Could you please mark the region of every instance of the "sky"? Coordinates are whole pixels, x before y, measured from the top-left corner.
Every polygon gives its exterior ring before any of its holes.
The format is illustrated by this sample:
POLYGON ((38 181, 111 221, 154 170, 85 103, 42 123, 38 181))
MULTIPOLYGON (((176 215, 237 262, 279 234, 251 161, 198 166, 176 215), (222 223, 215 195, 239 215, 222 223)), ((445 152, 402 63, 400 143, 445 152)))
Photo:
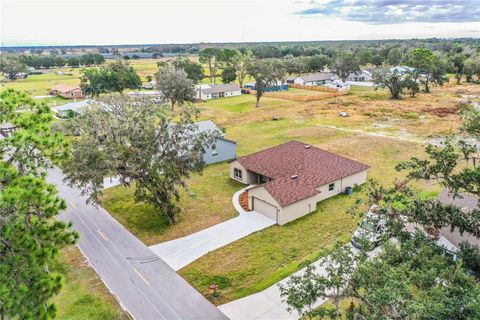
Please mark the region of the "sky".
POLYGON ((210 1, 193 0, 165 1, 71 0, 44 1, 0 0, 0 38, 3 46, 22 45, 73 45, 140 44, 224 42, 298 41, 425 38, 480 37, 480 0, 322 0, 312 1, 282 0, 262 1, 236 0, 210 1))

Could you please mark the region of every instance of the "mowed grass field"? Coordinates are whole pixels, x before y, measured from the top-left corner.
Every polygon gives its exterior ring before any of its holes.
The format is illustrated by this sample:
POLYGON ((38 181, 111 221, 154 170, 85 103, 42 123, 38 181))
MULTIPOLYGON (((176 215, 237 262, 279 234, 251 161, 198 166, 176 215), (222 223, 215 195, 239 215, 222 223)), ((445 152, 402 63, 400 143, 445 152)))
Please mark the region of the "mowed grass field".
POLYGON ((0 85, 0 90, 3 90, 7 88, 12 88, 17 90, 26 91, 33 96, 48 95, 50 88, 57 84, 80 85, 80 69, 51 69, 46 73, 38 75, 31 75, 25 79, 20 79, 8 82, 2 82, 0 85), (55 74, 60 71, 68 73, 69 74, 55 74))
MULTIPOLYGON (((353 88, 351 94, 326 100, 304 103, 265 97, 261 99, 261 108, 255 108, 255 96, 248 95, 207 101, 197 105, 201 110, 201 119, 212 119, 226 130, 226 137, 238 142, 237 155, 241 156, 294 139, 305 142, 371 165, 368 176, 386 185, 404 177, 404 173, 395 172, 394 167, 398 162, 423 154, 423 142, 431 136, 452 132, 458 128, 458 110, 466 100, 465 96, 478 92, 478 87, 471 85, 436 87, 431 94, 422 94, 415 98, 406 97, 399 101, 388 100, 388 92, 371 88, 353 88), (344 118, 337 116, 340 111, 348 112, 350 117, 344 118), (281 119, 272 121, 272 116, 281 119)), ((319 203, 315 212, 284 226, 274 226, 239 240, 204 256, 181 270, 180 274, 216 304, 221 304, 262 290, 297 270, 307 261, 315 260, 328 253, 336 241, 347 242, 358 222, 346 212, 354 202, 354 197, 339 195, 319 203), (214 282, 219 285, 220 296, 214 299, 208 295, 208 286, 214 282)), ((183 192, 180 204, 182 212, 175 226, 168 227, 164 218, 157 215, 151 207, 134 203, 131 190, 120 187, 106 190, 104 196, 104 206, 130 230, 149 245, 192 233, 237 215, 231 203, 232 194, 242 186, 228 179, 228 163, 220 163, 208 167, 202 176, 194 176, 188 182, 193 193, 183 192)), ((438 191, 437 185, 419 184, 415 186, 434 192, 438 191)))
MULTIPOLYGON (((60 84, 79 85, 81 74, 83 68, 67 68, 55 68, 43 70, 44 74, 38 75, 31 75, 25 79, 20 79, 13 81, 0 80, 0 91, 10 88, 27 91, 29 93, 34 96, 47 95, 51 87, 56 84, 60 84), (65 73, 63 74, 57 74, 57 72, 65 73)), ((147 77, 150 76, 153 78, 158 69, 157 63, 161 61, 169 60, 174 58, 168 57, 169 58, 149 59, 129 59, 128 62, 136 71, 144 83, 147 81, 147 77)), ((204 72, 205 78, 200 82, 206 84, 210 83, 209 72, 208 68, 205 65, 204 72)), ((217 84, 222 83, 221 75, 221 68, 217 72, 218 75, 216 79, 217 84)), ((252 77, 246 76, 245 83, 254 81, 252 77)), ((199 60, 194 57, 189 57, 193 60, 199 60)), ((114 60, 108 60, 105 62, 109 63, 114 60)), ((96 67, 87 67, 91 69, 96 67)))
POLYGON ((89 265, 77 247, 71 246, 62 250, 61 254, 50 266, 50 271, 62 274, 64 277, 64 282, 63 287, 59 295, 52 300, 56 304, 57 310, 57 318, 69 320, 82 320, 86 319, 95 320, 125 320, 130 319, 123 311, 113 297, 108 291, 93 269, 89 265))
MULTIPOLYGON (((315 212, 283 226, 274 226, 244 238, 208 254, 180 270, 180 274, 215 303, 220 304, 260 291, 282 279, 302 267, 303 263, 315 260, 329 252, 336 241, 347 243, 358 221, 346 212, 353 205, 354 197, 339 195, 319 203, 315 212), (218 283, 221 297, 215 298, 208 296, 208 286, 212 283, 218 283)), ((369 177, 385 184, 391 183, 396 179, 403 179, 403 174, 395 171, 394 166, 398 161, 406 160, 410 155, 422 155, 422 146, 416 143, 395 141, 387 138, 358 135, 345 132, 338 133, 337 130, 285 122, 280 125, 285 129, 283 134, 272 135, 255 146, 242 146, 241 153, 246 154, 292 139, 296 139, 357 160, 370 165, 369 177)), ((240 128, 229 128, 233 136, 247 136, 253 131, 263 137, 273 128, 267 126, 262 129, 252 125, 240 128)))
MULTIPOLYGON (((423 153, 422 143, 431 136, 447 134, 456 131, 459 125, 458 111, 468 100, 466 96, 478 94, 478 86, 473 85, 434 87, 432 94, 420 94, 417 98, 406 97, 398 102, 388 99, 388 91, 362 87, 353 87, 349 95, 311 102, 298 102, 267 97, 261 98, 261 108, 255 108, 254 94, 206 101, 197 105, 201 111, 200 120, 211 119, 226 130, 226 137, 238 142, 238 157, 294 139, 315 145, 370 165, 369 177, 386 184, 404 176, 393 169, 398 162, 423 153), (344 118, 337 116, 341 111, 348 112, 349 117, 344 118)), ((347 242, 358 222, 346 212, 353 202, 353 197, 340 195, 319 203, 315 212, 282 227, 274 226, 256 233, 210 253, 182 269, 180 274, 217 305, 262 290, 297 270, 307 261, 315 260, 328 253, 335 241, 347 242), (207 288, 213 281, 219 285, 220 296, 214 299, 208 295, 207 288)), ((228 178, 228 162, 207 166, 203 175, 194 175, 188 180, 189 190, 183 191, 179 205, 181 212, 175 225, 169 226, 164 218, 149 205, 134 203, 132 189, 120 187, 105 190, 102 205, 117 219, 144 242, 150 245, 188 235, 236 216, 231 200, 233 193, 244 186, 228 178)), ((66 275, 65 289, 57 299, 60 319, 75 319, 74 312, 87 318, 115 319, 123 316, 110 295, 99 286, 100 280, 78 252, 64 253, 55 268, 66 275), (103 293, 94 296, 90 288, 103 293)), ((58 83, 79 84, 79 69, 69 76, 51 73, 4 84, 0 89, 12 86, 38 96, 45 94, 52 85, 58 83)), ((129 60, 143 79, 157 71, 156 60, 129 60)), ((434 185, 418 185, 429 190, 437 191, 434 185)), ((294 89, 298 95, 311 93, 294 89)), ((62 103, 52 98, 48 103, 62 103)))
POLYGON ((229 178, 225 173, 228 169, 228 163, 221 163, 208 166, 201 175, 195 175, 188 180, 189 190, 182 190, 180 203, 181 213, 176 217, 177 221, 176 225, 169 226, 167 220, 157 212, 150 205, 135 203, 133 197, 133 188, 116 187, 105 190, 102 199, 102 206, 147 245, 151 245, 191 234, 234 217, 238 214, 231 204, 231 198, 234 192, 242 188, 241 184, 229 178))

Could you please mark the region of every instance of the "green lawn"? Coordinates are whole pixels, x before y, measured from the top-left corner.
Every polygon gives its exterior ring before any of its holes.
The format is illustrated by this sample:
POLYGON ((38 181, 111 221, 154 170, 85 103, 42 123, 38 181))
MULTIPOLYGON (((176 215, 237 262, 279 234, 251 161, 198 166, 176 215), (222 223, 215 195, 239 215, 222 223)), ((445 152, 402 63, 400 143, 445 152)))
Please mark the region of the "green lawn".
POLYGON ((60 294, 53 299, 57 309, 57 319, 80 320, 86 319, 93 320, 112 320, 117 319, 125 320, 130 318, 122 311, 118 304, 102 283, 93 269, 89 267, 86 260, 76 247, 72 246, 62 250, 61 254, 50 266, 50 271, 61 273, 64 277, 64 284, 60 294))
MULTIPOLYGON (((316 212, 284 226, 275 226, 256 233, 212 252, 189 265, 180 271, 181 275, 201 292, 207 294, 207 286, 214 281, 220 286, 221 296, 212 302, 219 304, 260 291, 299 269, 303 262, 319 258, 330 250, 335 241, 347 242, 357 222, 346 212, 353 202, 354 198, 340 195, 319 203, 316 212)), ((319 127, 314 122, 298 121, 287 119, 278 121, 260 121, 227 127, 227 138, 238 141, 238 155, 240 156, 293 139, 300 140, 372 165, 368 176, 388 184, 404 175, 395 171, 394 167, 397 162, 422 152, 422 145, 413 143, 396 141, 380 137, 365 136, 338 130, 319 127)), ((146 243, 151 244, 185 235, 234 216, 235 213, 230 202, 232 194, 242 186, 228 179, 228 165, 223 163, 207 167, 203 176, 196 177, 189 182, 196 197, 190 197, 184 194, 180 205, 184 211, 177 225, 167 228, 165 222, 160 223, 157 217, 150 212, 148 206, 136 205, 132 202, 131 191, 121 194, 119 188, 105 191, 105 207, 130 230, 146 243)))
POLYGON ((103 207, 146 244, 150 245, 188 235, 234 217, 238 214, 235 210, 231 202, 233 194, 244 186, 228 177, 228 162, 209 165, 204 171, 203 175, 195 175, 188 180, 189 192, 182 191, 179 205, 182 209, 175 225, 169 226, 165 217, 158 215, 154 208, 147 204, 136 204, 133 199, 133 189, 119 186, 105 190, 103 197, 103 207))
MULTIPOLYGON (((299 140, 371 165, 368 176, 388 185, 396 179, 404 178, 404 173, 395 172, 394 167, 398 162, 423 154, 422 144, 366 134, 388 132, 396 135, 402 127, 424 138, 432 134, 448 132, 458 124, 457 114, 441 118, 427 112, 439 103, 446 105, 456 103, 455 88, 436 88, 432 94, 395 101, 389 100, 385 90, 362 89, 349 95, 326 100, 303 103, 264 97, 261 101, 261 108, 254 108, 255 97, 250 95, 212 100, 199 104, 202 111, 201 119, 211 119, 226 129, 226 137, 238 142, 237 156, 241 156, 294 139, 299 140), (390 122, 391 127, 374 127, 376 122, 390 122), (412 112, 425 116, 408 119, 403 116, 412 112), (351 117, 345 118, 338 117, 338 111, 348 111, 351 117), (333 125, 344 130, 324 127, 333 125), (272 121, 274 115, 282 120, 272 121)), ((340 195, 319 203, 316 212, 284 226, 274 226, 246 237, 208 254, 182 269, 180 273, 201 292, 207 295, 207 287, 213 282, 218 283, 221 295, 212 302, 219 304, 262 290, 295 271, 306 261, 316 259, 328 253, 335 241, 347 242, 357 222, 346 213, 354 198, 340 195)), ((231 201, 232 194, 242 186, 228 179, 228 163, 208 166, 203 176, 194 176, 189 182, 193 195, 183 193, 180 205, 183 211, 176 225, 167 228, 165 220, 157 216, 151 207, 133 203, 132 191, 119 188, 104 191, 105 207, 131 231, 149 245, 187 235, 235 216, 231 201)), ((436 186, 420 184, 429 191, 435 191, 436 186)))
MULTIPOLYGON (((212 252, 180 270, 180 274, 200 291, 210 298, 207 292, 208 285, 214 282, 218 284, 221 294, 219 298, 211 299, 214 303, 221 304, 262 290, 275 283, 300 268, 305 261, 315 260, 329 252, 335 241, 348 242, 357 222, 347 212, 355 198, 341 195, 320 202, 315 212, 284 226, 275 226, 256 233, 212 252)), ((292 139, 298 139, 363 162, 372 166, 368 176, 384 183, 390 183, 396 178, 401 178, 403 174, 396 172, 393 168, 398 161, 405 160, 411 155, 419 154, 423 151, 419 144, 400 142, 378 137, 361 136, 349 133, 286 121, 251 124, 227 129, 231 136, 248 136, 248 132, 256 132, 263 139, 251 139, 239 146, 239 154, 248 153, 292 139)))
POLYGON ((0 90, 4 90, 7 88, 13 88, 19 90, 24 90, 34 96, 47 95, 50 89, 54 85, 59 84, 80 85, 80 69, 52 69, 47 71, 49 72, 39 75, 31 75, 25 79, 21 79, 9 82, 1 83, 0 86, 0 90), (59 75, 54 72, 59 70, 66 72, 73 74, 71 75, 59 75))
POLYGON ((354 218, 345 212, 345 209, 353 204, 353 197, 340 195, 320 203, 315 212, 283 226, 274 226, 239 240, 231 244, 210 253, 179 271, 181 275, 216 304, 220 304, 258 292, 274 284, 302 267, 303 262, 316 260, 330 251, 335 241, 348 242, 351 232, 357 224, 354 218), (208 286, 215 282, 219 287, 220 297, 214 298, 208 295, 208 286))
MULTIPOLYGON (((210 109, 221 110, 230 112, 235 113, 246 113, 255 109, 255 96, 250 94, 243 94, 243 95, 231 97, 221 98, 208 100, 202 103, 199 103, 198 106, 203 109, 210 109)), ((270 107, 280 107, 285 104, 284 100, 267 97, 264 97, 262 101, 264 104, 270 107)))

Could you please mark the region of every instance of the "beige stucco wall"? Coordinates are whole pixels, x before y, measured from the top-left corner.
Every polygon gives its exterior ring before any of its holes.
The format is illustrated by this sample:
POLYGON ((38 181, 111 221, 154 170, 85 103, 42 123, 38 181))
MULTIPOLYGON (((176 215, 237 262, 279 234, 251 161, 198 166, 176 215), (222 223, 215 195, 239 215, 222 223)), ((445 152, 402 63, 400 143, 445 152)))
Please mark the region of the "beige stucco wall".
POLYGON ((252 208, 252 197, 255 197, 261 199, 270 204, 274 206, 281 207, 278 203, 264 187, 260 186, 248 190, 249 200, 249 208, 252 208))
MULTIPOLYGON (((282 208, 264 187, 260 186, 248 190, 249 198, 249 208, 252 208, 252 198, 254 197, 260 199, 269 204, 278 208, 279 208, 277 223, 282 225, 301 217, 316 210, 316 204, 321 201, 344 192, 346 187, 353 187, 356 185, 360 185, 366 182, 367 174, 367 170, 346 177, 333 182, 335 185, 334 190, 329 191, 329 183, 316 189, 321 192, 320 193, 312 197, 301 200, 282 208)), ((230 163, 230 177, 245 184, 256 184, 258 179, 258 175, 245 169, 238 160, 236 160, 230 163), (234 177, 234 168, 242 169, 242 179, 240 180, 234 177)))
POLYGON ((320 198, 321 193, 317 195, 298 201, 290 205, 281 208, 279 213, 278 224, 283 225, 289 222, 299 218, 312 212, 316 210, 316 205, 320 198))
POLYGON ((321 201, 344 192, 346 187, 353 187, 356 185, 360 185, 366 182, 367 170, 345 177, 334 182, 334 190, 329 191, 329 187, 330 183, 317 188, 320 192, 320 193, 314 196, 281 208, 279 214, 278 224, 282 225, 301 217, 316 210, 316 204, 321 201))
POLYGON ((342 180, 342 192, 344 191, 346 187, 355 187, 356 185, 360 185, 366 182, 367 178, 367 170, 363 170, 365 171, 360 172, 344 178, 342 180))
POLYGON ((259 186, 248 190, 249 202, 249 208, 254 210, 274 220, 278 223, 279 215, 281 208, 279 204, 263 186, 259 186), (262 201, 271 206, 267 206, 268 212, 262 212, 262 206, 257 203, 260 201, 262 201), (274 213, 270 207, 275 207, 274 213), (253 199, 256 198, 255 205, 253 199))
MULTIPOLYGON (((335 184, 334 190, 329 191, 329 187, 330 183, 317 188, 320 192, 319 194, 296 202, 282 208, 264 187, 257 187, 249 190, 249 207, 252 208, 252 197, 258 198, 270 204, 279 208, 278 219, 277 224, 282 225, 299 218, 307 214, 316 210, 317 203, 331 197, 344 192, 346 187, 353 187, 356 185, 360 185, 366 182, 367 172, 366 170, 338 180, 334 182, 335 184)), ((233 175, 233 169, 231 169, 231 175, 233 175)))
POLYGON ((242 166, 238 160, 236 160, 230 163, 230 178, 241 182, 245 184, 256 184, 258 179, 256 174, 247 170, 242 166), (234 177, 234 168, 238 168, 238 169, 242 170, 242 178, 241 180, 234 177))

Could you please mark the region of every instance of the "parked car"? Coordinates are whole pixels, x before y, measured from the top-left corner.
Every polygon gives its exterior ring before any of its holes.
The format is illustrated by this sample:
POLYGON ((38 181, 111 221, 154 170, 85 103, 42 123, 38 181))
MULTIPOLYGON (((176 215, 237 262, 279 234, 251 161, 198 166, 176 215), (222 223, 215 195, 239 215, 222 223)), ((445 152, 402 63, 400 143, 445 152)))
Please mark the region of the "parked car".
POLYGON ((373 205, 369 210, 364 220, 359 224, 359 228, 353 234, 351 242, 354 247, 361 249, 363 244, 369 244, 369 250, 373 250, 379 243, 386 231, 386 221, 381 214, 378 213, 378 206, 373 205))

